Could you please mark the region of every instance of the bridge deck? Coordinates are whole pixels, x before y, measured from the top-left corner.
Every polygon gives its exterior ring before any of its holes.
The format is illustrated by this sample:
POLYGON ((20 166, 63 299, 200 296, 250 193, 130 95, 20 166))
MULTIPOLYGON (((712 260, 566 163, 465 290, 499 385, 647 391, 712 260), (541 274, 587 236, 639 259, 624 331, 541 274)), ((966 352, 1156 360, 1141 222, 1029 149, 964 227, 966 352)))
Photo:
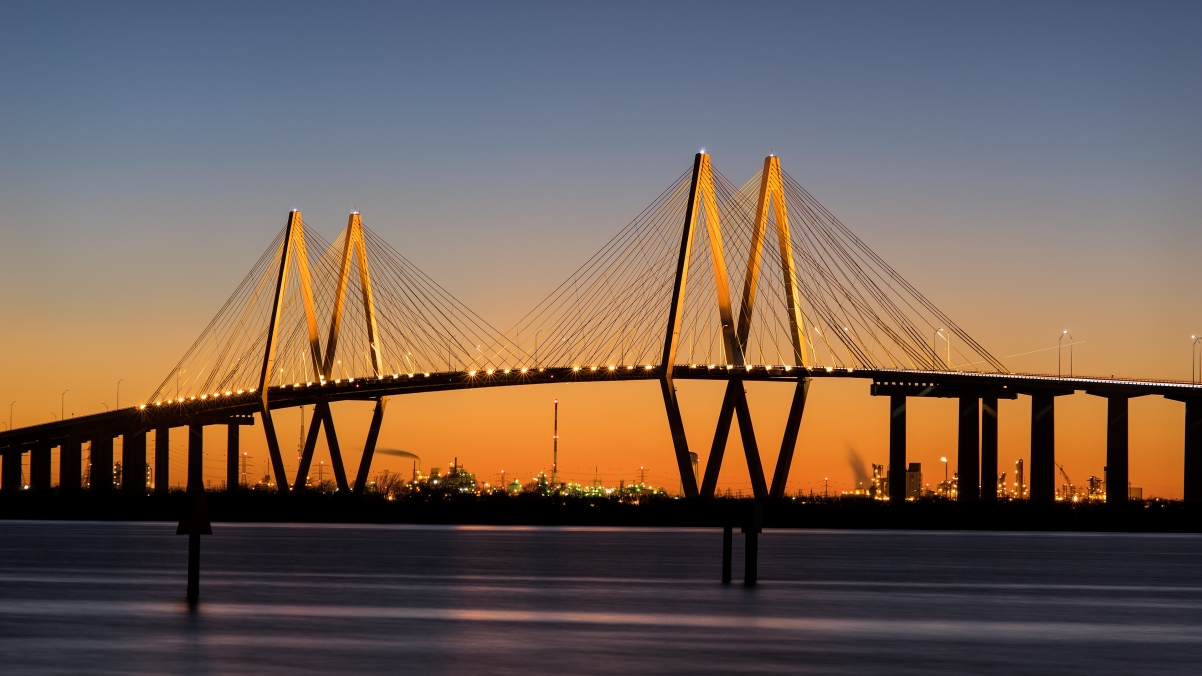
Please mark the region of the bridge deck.
MULTIPOLYGON (((1092 377, 1060 377, 1048 375, 833 368, 811 369, 777 365, 740 367, 676 365, 672 378, 680 380, 740 380, 768 382, 795 382, 801 378, 851 378, 871 380, 873 395, 901 394, 917 397, 991 396, 1012 399, 1020 395, 1043 394, 1064 395, 1079 391, 1099 396, 1134 397, 1156 395, 1175 400, 1202 399, 1202 384, 1181 381, 1092 377)), ((314 404, 320 401, 374 400, 378 397, 441 391, 573 382, 613 382, 655 380, 662 376, 660 366, 562 367, 539 369, 397 374, 375 378, 338 380, 322 383, 299 383, 269 389, 269 405, 272 410, 314 404)), ((260 410, 259 395, 253 391, 221 393, 179 401, 163 401, 0 432, 0 447, 22 446, 74 436, 86 438, 101 431, 145 430, 194 424, 222 424, 237 416, 252 415, 260 410)))

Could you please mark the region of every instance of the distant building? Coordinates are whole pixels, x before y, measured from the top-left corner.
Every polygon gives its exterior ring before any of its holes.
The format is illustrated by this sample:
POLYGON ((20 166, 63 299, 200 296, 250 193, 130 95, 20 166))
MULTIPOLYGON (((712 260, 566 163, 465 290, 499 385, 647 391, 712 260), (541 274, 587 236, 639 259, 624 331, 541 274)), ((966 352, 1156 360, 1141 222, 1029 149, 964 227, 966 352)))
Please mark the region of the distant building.
POLYGON ((906 495, 907 499, 921 497, 923 489, 921 467, 921 463, 910 463, 906 475, 906 495))

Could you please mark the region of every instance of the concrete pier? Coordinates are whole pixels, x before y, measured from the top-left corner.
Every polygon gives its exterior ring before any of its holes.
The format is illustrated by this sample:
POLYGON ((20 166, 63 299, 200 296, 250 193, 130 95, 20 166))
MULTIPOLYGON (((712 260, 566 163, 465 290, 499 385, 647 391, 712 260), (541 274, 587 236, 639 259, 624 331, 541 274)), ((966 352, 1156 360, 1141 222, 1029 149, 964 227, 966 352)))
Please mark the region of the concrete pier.
POLYGON ((980 471, 981 481, 981 501, 997 501, 998 487, 998 399, 994 397, 986 397, 981 399, 980 471))
POLYGON ((187 491, 204 491, 203 474, 203 425, 193 424, 188 426, 189 432, 187 468, 187 491))
POLYGON ((155 443, 154 474, 154 495, 166 495, 169 489, 169 470, 170 466, 169 453, 170 427, 160 427, 156 428, 155 443))
POLYGON ((240 429, 238 423, 229 423, 227 427, 227 452, 226 475, 226 485, 227 491, 236 491, 240 486, 240 429))
POLYGON ((129 495, 146 495, 146 435, 144 431, 135 430, 126 432, 123 436, 123 461, 122 492, 129 495))
POLYGON ((72 435, 64 439, 60 447, 60 468, 59 483, 61 491, 79 491, 82 485, 82 437, 72 435))
POLYGON ((906 485, 906 397, 902 395, 891 395, 890 400, 889 472, 888 476, 889 486, 889 499, 891 503, 897 504, 905 501, 906 485))
POLYGON ((1184 455, 1184 500, 1191 502, 1202 502, 1202 399, 1191 399, 1185 401, 1185 432, 1184 455))
POLYGON ((1116 504, 1125 504, 1128 500, 1129 470, 1129 449, 1128 398, 1121 396, 1108 396, 1107 401, 1106 475, 1106 483, 1107 503, 1116 504))
POLYGON ((91 461, 90 474, 90 484, 89 489, 94 492, 103 493, 112 492, 114 467, 113 434, 107 431, 103 431, 96 434, 92 440, 90 457, 91 461))
POLYGON ((52 483, 52 442, 48 439, 43 439, 36 443, 31 451, 30 474, 30 487, 34 490, 50 490, 52 483))
POLYGON ((981 492, 979 453, 979 398, 961 396, 959 400, 958 441, 958 451, 957 456, 959 481, 958 486, 958 502, 975 502, 979 500, 981 492))
POLYGON ((1037 393, 1032 396, 1032 413, 1030 459, 1030 498, 1033 502, 1052 503, 1055 498, 1055 439, 1054 410, 1055 396, 1051 394, 1037 393))
POLYGON ((22 467, 22 455, 20 446, 12 446, 3 449, 3 464, 2 468, 3 472, 2 477, 0 477, 0 486, 5 490, 19 490, 23 487, 22 467))

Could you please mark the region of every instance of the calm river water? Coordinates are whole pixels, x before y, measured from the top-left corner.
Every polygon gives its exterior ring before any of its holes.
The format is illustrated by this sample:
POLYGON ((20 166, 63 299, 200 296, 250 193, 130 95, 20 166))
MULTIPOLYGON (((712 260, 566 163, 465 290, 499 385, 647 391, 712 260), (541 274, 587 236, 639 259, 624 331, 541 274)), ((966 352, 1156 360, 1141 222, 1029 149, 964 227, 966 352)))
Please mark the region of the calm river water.
MULTIPOLYGON (((713 674, 748 673, 999 674, 1202 673, 1202 536, 1174 535, 821 531, 766 531, 761 539, 760 586, 719 585, 721 534, 718 530, 269 525, 216 524, 203 546, 201 604, 194 613, 181 601, 185 590, 186 537, 174 535, 174 523, 0 522, 0 673, 230 674, 234 673, 713 674)), ((736 577, 741 576, 741 536, 736 534, 736 577)))

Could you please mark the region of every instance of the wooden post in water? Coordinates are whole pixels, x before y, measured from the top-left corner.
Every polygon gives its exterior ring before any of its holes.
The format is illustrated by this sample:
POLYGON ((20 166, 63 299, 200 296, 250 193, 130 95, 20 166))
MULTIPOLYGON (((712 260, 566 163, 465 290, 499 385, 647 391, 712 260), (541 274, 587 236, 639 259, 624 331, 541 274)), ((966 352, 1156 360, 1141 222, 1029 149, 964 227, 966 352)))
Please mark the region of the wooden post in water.
POLYGON ((189 535, 188 557, 187 596, 188 604, 194 606, 198 602, 199 590, 200 535, 212 534, 211 526, 203 489, 198 487, 188 492, 187 507, 177 529, 177 535, 189 535))

